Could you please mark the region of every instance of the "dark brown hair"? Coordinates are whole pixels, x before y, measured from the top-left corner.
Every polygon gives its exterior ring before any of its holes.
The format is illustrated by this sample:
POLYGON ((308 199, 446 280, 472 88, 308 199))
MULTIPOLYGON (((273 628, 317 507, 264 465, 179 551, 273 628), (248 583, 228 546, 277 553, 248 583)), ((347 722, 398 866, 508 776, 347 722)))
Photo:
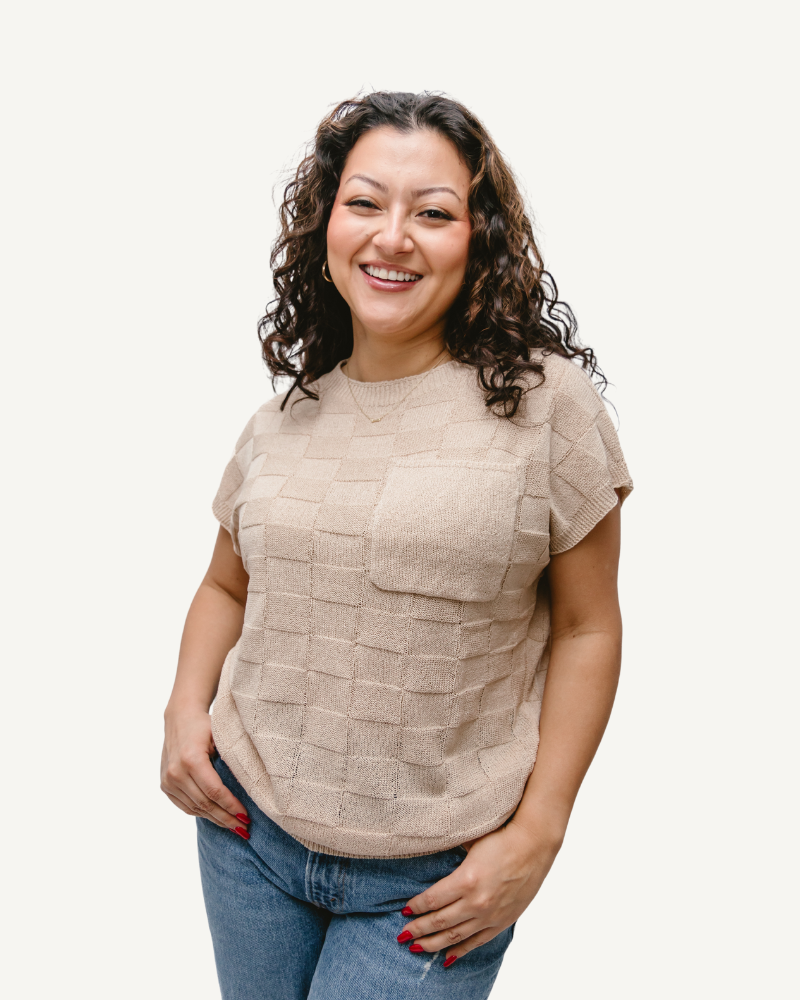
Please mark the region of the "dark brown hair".
POLYGON ((326 230, 347 156, 359 138, 370 129, 388 126, 405 133, 416 129, 433 129, 451 141, 472 174, 468 202, 472 230, 464 286, 448 312, 444 340, 451 357, 478 370, 487 405, 510 417, 515 414, 533 373, 543 379, 543 365, 530 357, 533 348, 575 359, 606 385, 592 350, 579 344, 575 315, 566 303, 559 301, 555 281, 543 265, 524 202, 512 173, 483 124, 462 105, 446 97, 430 94, 377 92, 339 104, 319 125, 314 142, 285 189, 279 215, 281 228, 270 257, 276 296, 257 325, 263 356, 274 381, 287 376, 294 380, 281 409, 295 388, 313 399, 319 398, 308 386, 353 352, 351 310, 333 284, 326 282, 321 271, 326 258, 326 230))

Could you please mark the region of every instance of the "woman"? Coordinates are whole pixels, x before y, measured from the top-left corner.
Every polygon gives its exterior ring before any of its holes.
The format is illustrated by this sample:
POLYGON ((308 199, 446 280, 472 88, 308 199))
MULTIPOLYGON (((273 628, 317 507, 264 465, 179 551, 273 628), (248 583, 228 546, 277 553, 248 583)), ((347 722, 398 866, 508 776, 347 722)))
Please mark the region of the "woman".
POLYGON ((290 376, 292 388, 264 404, 245 426, 213 504, 221 526, 209 569, 189 610, 167 721, 161 787, 177 806, 197 818, 203 885, 223 998, 428 997, 487 998, 518 918, 537 893, 561 845, 572 805, 608 720, 620 666, 621 628, 616 588, 621 502, 632 487, 611 421, 588 374, 597 371, 593 353, 576 342, 575 321, 543 266, 514 178, 481 123, 461 105, 439 96, 377 93, 341 105, 320 124, 313 149, 287 187, 272 261, 277 297, 259 326, 265 358, 273 376, 290 376))

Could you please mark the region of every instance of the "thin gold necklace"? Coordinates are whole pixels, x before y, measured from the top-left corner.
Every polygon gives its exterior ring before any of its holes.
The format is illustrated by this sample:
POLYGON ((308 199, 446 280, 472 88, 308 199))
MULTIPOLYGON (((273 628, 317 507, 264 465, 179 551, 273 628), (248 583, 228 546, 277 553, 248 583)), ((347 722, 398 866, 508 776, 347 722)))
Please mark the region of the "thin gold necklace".
MULTIPOLYGON (((395 412, 402 404, 422 383, 432 371, 442 363, 439 359, 446 353, 446 347, 436 359, 436 363, 424 373, 423 378, 413 386, 411 390, 391 409, 379 417, 370 417, 363 409, 356 398, 352 388, 352 380, 346 376, 349 389, 354 402, 364 417, 373 423, 379 422, 387 416, 395 412)), ((347 365, 347 360, 341 366, 342 369, 347 365)))

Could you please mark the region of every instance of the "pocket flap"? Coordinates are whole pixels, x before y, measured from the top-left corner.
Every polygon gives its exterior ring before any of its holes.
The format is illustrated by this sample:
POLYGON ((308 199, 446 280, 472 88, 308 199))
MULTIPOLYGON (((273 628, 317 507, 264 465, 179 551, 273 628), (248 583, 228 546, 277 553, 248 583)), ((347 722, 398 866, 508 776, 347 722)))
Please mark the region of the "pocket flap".
POLYGON ((493 600, 499 592, 510 560, 524 471, 516 464, 467 460, 422 459, 413 457, 397 460, 390 469, 373 517, 370 562, 370 580, 381 589, 464 601, 483 602, 493 600))

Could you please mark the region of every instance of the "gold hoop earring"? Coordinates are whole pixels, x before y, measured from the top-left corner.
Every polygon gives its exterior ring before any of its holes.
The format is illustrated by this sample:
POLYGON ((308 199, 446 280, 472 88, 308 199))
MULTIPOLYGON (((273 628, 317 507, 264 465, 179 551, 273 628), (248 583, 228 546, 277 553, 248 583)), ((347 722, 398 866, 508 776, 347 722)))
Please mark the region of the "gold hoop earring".
POLYGON ((323 277, 327 282, 332 283, 332 279, 329 275, 329 271, 327 259, 326 259, 322 266, 322 273, 323 277), (328 273, 326 276, 326 268, 328 268, 328 273))

